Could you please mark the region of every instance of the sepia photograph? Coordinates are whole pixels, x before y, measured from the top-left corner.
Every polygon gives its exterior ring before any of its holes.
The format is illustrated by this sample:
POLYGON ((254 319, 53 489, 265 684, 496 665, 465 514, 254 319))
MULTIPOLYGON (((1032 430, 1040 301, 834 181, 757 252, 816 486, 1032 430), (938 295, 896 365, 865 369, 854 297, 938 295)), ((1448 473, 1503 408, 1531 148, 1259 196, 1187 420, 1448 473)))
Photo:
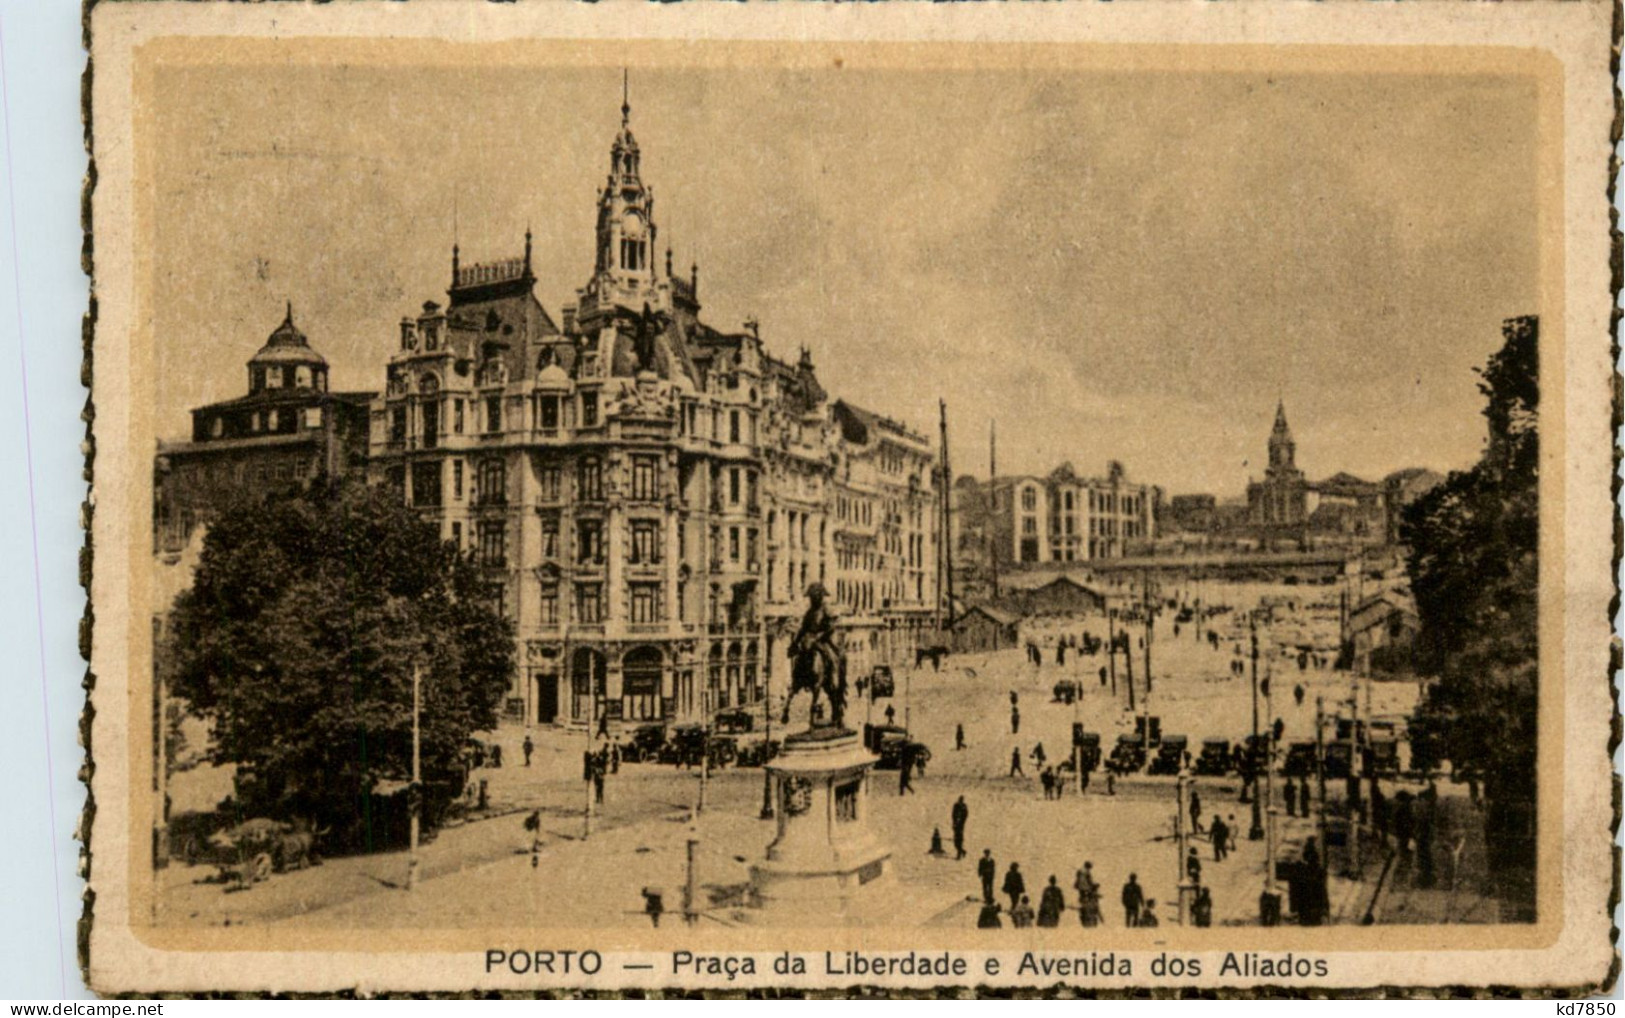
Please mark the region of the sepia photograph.
MULTIPOLYGON (((95 44, 117 37, 96 129, 112 281, 95 340, 98 466, 115 470, 97 533, 96 625, 99 681, 93 754, 121 760, 90 836, 95 930, 107 929, 108 988, 141 988, 140 953, 181 959, 156 978, 179 989, 208 985, 211 951, 263 959, 230 978, 334 989, 347 952, 440 954, 433 967, 350 979, 405 988, 1086 985, 1101 987, 1599 983, 1608 969, 1608 517, 1607 264, 1589 248, 1604 197, 1564 190, 1580 128, 1560 57, 1502 46, 1337 47, 614 39, 613 20, 570 21, 610 37, 557 38, 501 23, 499 39, 392 36, 373 4, 281 23, 258 13, 102 4, 95 44), (1541 957, 1561 941, 1563 964, 1497 973, 1496 951, 1541 957)), ((1606 26, 1606 10, 1582 3, 1573 24, 1606 26)))

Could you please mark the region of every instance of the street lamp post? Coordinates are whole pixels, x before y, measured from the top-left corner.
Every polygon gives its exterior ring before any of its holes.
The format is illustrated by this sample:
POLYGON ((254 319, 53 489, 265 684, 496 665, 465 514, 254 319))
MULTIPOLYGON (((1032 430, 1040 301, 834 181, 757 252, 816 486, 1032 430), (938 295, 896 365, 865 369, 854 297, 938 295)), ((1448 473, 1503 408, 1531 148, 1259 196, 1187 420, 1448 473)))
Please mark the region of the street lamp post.
POLYGON ((763 748, 763 797, 759 817, 764 820, 773 819, 775 815, 773 800, 771 775, 766 766, 771 744, 771 690, 772 658, 770 654, 764 658, 762 674, 763 684, 764 743, 763 748))

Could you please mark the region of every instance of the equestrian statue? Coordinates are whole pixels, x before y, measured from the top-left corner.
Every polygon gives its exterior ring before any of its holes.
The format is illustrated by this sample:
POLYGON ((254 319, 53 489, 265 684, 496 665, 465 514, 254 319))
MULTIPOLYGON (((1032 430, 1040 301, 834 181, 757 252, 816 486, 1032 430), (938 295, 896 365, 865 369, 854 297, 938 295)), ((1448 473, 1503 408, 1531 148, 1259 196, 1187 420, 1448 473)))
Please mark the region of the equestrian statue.
POLYGON ((827 592, 823 585, 815 582, 806 591, 809 605, 796 635, 789 645, 787 653, 792 660, 791 687, 785 703, 782 724, 789 725, 790 706, 797 694, 805 689, 812 694, 809 729, 816 727, 842 728, 847 691, 844 654, 833 642, 836 620, 826 606, 827 592), (827 726, 818 726, 820 693, 828 702, 829 718, 827 726))

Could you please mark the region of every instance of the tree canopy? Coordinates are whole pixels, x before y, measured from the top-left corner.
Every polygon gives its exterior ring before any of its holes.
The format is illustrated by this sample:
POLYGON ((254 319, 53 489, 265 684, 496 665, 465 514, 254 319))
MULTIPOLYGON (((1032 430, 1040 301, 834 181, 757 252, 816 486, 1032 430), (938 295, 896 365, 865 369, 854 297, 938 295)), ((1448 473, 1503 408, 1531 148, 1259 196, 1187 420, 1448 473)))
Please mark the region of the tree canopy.
POLYGON ((469 734, 494 726, 514 668, 511 624, 492 609, 486 582, 475 565, 438 538, 435 528, 382 490, 353 484, 231 505, 211 521, 192 588, 177 597, 170 629, 174 692, 213 724, 212 760, 238 764, 240 793, 262 811, 305 816, 348 830, 360 822, 367 797, 379 781, 408 779, 411 774, 412 674, 420 668, 422 761, 425 780, 457 775, 469 734))
POLYGON ((1438 752, 1484 782, 1492 866, 1522 868, 1532 863, 1536 749, 1538 732, 1538 407, 1538 320, 1529 316, 1504 323, 1504 344, 1480 373, 1489 436, 1484 455, 1471 470, 1456 473, 1405 509, 1401 538, 1409 548, 1408 568, 1421 622, 1417 664, 1435 680, 1413 723, 1413 731, 1436 733, 1438 752))

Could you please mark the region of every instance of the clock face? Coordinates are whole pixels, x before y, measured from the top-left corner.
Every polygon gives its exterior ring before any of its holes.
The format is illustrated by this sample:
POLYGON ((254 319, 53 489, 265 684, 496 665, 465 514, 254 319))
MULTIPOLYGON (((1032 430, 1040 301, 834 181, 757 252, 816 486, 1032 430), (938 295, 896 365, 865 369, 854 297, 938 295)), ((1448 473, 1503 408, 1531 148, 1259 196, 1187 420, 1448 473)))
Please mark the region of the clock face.
POLYGON ((629 239, 637 239, 642 237, 644 230, 643 218, 634 213, 628 213, 623 218, 623 235, 629 239))
POLYGON ((784 780, 783 787, 783 804, 785 812, 790 815, 797 815, 806 813, 810 807, 812 787, 810 781, 804 778, 790 777, 784 780))

